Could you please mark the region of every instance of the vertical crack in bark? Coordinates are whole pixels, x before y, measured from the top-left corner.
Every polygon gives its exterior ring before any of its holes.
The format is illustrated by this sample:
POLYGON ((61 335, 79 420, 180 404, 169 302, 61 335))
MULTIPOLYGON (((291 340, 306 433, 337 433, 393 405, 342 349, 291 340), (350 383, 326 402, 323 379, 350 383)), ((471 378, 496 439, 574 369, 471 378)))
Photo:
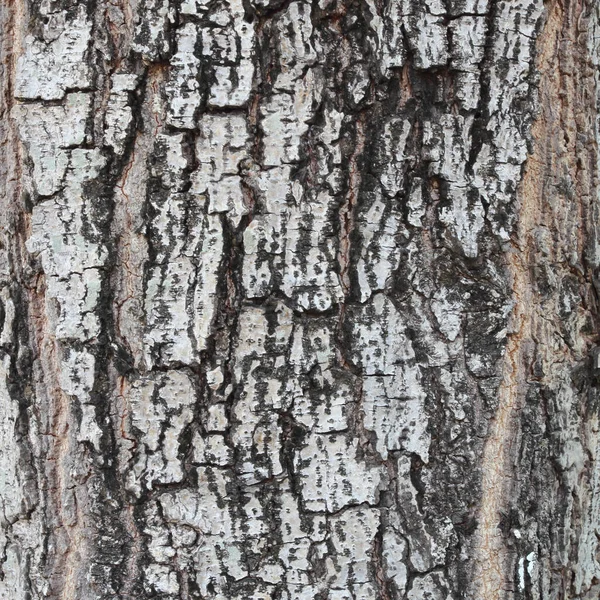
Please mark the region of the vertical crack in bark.
POLYGON ((17 229, 18 208, 21 203, 22 155, 16 126, 10 115, 14 102, 14 89, 16 62, 21 50, 21 35, 23 31, 25 16, 23 3, 16 1, 9 1, 0 6, 0 85, 0 158, 2 162, 0 170, 2 193, 0 200, 1 213, 0 230, 3 238, 1 243, 12 250, 12 266, 18 270, 22 263, 18 259, 25 254, 24 247, 19 247, 20 236, 11 236, 12 233, 22 233, 17 229))
POLYGON ((340 236, 338 260, 340 265, 340 280, 345 296, 350 293, 350 278, 349 273, 351 258, 351 238, 354 227, 354 211, 357 203, 361 180, 361 174, 359 166, 359 162, 365 146, 365 115, 361 114, 356 121, 355 138, 355 148, 349 159, 348 165, 348 190, 345 201, 340 210, 340 236))
POLYGON ((520 203, 516 238, 511 243, 512 247, 507 255, 507 268, 512 290, 513 303, 498 395, 498 405, 490 426, 481 464, 482 496, 479 511, 474 553, 473 597, 488 600, 500 600, 511 587, 510 552, 499 526, 501 514, 510 503, 510 496, 514 488, 516 452, 518 448, 520 411, 526 395, 531 366, 533 362, 534 340, 541 309, 540 300, 532 280, 532 268, 537 262, 535 231, 543 223, 542 194, 548 166, 547 139, 556 133, 549 126, 544 114, 560 104, 556 56, 560 39, 563 13, 560 0, 549 8, 546 24, 538 37, 537 52, 537 70, 541 77, 539 88, 540 113, 531 130, 534 148, 526 163, 519 193, 520 203))
POLYGON ((24 243, 29 223, 22 213, 24 198, 22 187, 23 157, 17 126, 11 114, 14 103, 16 63, 21 52, 25 18, 25 5, 17 0, 8 0, 0 4, 0 282, 1 301, 0 330, 2 342, 0 349, 0 391, 0 525, 0 597, 13 598, 20 594, 24 597, 26 587, 30 584, 29 552, 22 550, 16 526, 31 510, 37 500, 38 489, 34 466, 31 462, 32 448, 27 446, 27 435, 21 435, 29 426, 24 392, 32 382, 31 358, 25 347, 32 328, 28 294, 33 286, 28 270, 24 243), (12 318, 7 318, 6 301, 14 302, 12 318), (27 565, 24 569, 17 568, 19 560, 27 565), (10 418, 12 412, 17 418, 13 425, 10 418))

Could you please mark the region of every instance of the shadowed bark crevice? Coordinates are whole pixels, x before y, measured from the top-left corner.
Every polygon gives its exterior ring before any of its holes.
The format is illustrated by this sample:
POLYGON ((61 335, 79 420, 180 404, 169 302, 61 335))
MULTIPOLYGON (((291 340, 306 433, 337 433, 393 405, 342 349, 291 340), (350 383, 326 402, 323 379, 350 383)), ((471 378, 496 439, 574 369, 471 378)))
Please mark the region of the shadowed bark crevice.
POLYGON ((133 0, 9 2, 0 7, 0 470, 0 597, 19 599, 345 600, 592 599, 598 595, 600 574, 596 528, 600 513, 597 395, 598 139, 600 9, 590 0, 490 2, 486 0, 285 0, 133 0))

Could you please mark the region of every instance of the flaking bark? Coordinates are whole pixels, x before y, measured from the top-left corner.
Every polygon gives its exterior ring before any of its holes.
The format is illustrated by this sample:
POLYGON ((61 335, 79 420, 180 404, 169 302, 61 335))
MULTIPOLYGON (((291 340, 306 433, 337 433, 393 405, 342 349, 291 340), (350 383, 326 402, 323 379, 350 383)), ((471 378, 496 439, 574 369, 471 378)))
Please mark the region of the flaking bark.
POLYGON ((11 0, 0 5, 0 544, 0 597, 15 600, 201 599, 306 600, 592 600, 600 593, 598 546, 600 515, 598 285, 600 260, 598 166, 600 75, 600 7, 591 0, 292 0, 43 0, 11 0))

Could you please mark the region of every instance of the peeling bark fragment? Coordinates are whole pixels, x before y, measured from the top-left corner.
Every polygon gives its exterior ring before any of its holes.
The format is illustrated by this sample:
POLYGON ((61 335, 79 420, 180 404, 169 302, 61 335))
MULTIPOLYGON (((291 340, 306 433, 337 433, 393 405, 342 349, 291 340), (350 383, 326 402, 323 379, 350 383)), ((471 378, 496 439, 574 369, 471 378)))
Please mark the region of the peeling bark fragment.
POLYGON ((377 450, 384 460, 388 458, 388 451, 402 450, 419 455, 424 462, 428 462, 430 437, 427 431, 428 420, 425 412, 424 405, 426 395, 420 382, 420 371, 417 366, 397 367, 395 375, 386 377, 371 376, 364 378, 363 399, 364 423, 365 429, 372 431, 377 439, 377 450))
POLYGON ((404 456, 397 461, 398 477, 397 481, 400 512, 404 521, 403 528, 408 537, 409 546, 408 563, 418 572, 423 573, 445 564, 448 549, 456 542, 456 536, 452 522, 448 517, 431 516, 423 514, 418 500, 418 491, 414 486, 411 480, 411 465, 409 459, 404 456))
POLYGON ((342 290, 335 268, 335 243, 333 238, 332 217, 335 206, 334 198, 324 192, 315 197, 305 197, 301 186, 285 184, 282 176, 290 172, 288 168, 280 170, 269 170, 258 184, 259 193, 264 196, 267 215, 257 215, 244 235, 246 258, 244 265, 244 280, 248 295, 252 297, 264 297, 275 287, 279 289, 302 310, 327 311, 342 298, 342 290))
POLYGON ((470 178, 466 170, 470 150, 469 133, 473 121, 459 116, 444 115, 440 120, 440 125, 426 127, 424 140, 433 163, 431 168, 432 172, 439 175, 448 185, 447 204, 440 207, 440 221, 448 227, 461 246, 465 256, 475 258, 478 254, 478 237, 484 226, 484 209, 477 190, 470 186, 470 178))
POLYGON ((376 294, 368 304, 353 309, 354 314, 348 320, 349 327, 351 327, 353 343, 352 354, 354 363, 361 368, 365 375, 394 375, 396 366, 400 362, 405 362, 414 359, 414 352, 411 342, 406 336, 406 329, 401 316, 391 301, 384 294, 376 294))
POLYGON ((357 441, 351 442, 342 434, 317 435, 308 438, 306 444, 295 458, 295 465, 300 479, 302 500, 307 510, 316 511, 336 512, 345 507, 366 502, 374 506, 379 500, 379 488, 384 479, 383 470, 369 467, 357 458, 357 441))
POLYGON ((246 147, 249 141, 246 120, 242 115, 215 115, 205 114, 200 121, 200 133, 196 146, 196 156, 200 166, 193 174, 192 192, 206 195, 209 201, 208 212, 212 214, 227 213, 233 227, 237 228, 242 217, 248 213, 244 200, 239 172, 241 161, 248 157, 246 147))
MULTIPOLYGON (((14 441, 15 428, 18 417, 18 406, 16 402, 11 401, 8 386, 9 382, 10 360, 9 356, 5 356, 0 364, 0 393, 4 401, 3 409, 0 415, 0 442, 3 450, 0 454, 0 482, 3 492, 0 502, 0 517, 3 527, 16 521, 21 514, 25 500, 20 479, 20 469, 18 455, 15 451, 10 451, 14 441)), ((16 547, 11 547, 9 551, 11 555, 16 552, 16 547)), ((3 546, 6 547, 6 538, 0 540, 3 546)), ((14 574, 18 573, 16 568, 14 574)), ((13 562, 16 559, 11 557, 13 562)))
POLYGON ((404 0, 402 4, 403 16, 403 23, 410 49, 414 55, 415 67, 419 69, 427 69, 446 65, 448 61, 448 45, 446 29, 444 22, 445 8, 441 0, 426 0, 421 4, 411 0, 404 0))
POLYGON ((189 4, 184 5, 184 14, 201 15, 206 26, 191 22, 186 23, 176 34, 176 53, 170 61, 174 67, 167 89, 169 96, 169 124, 179 128, 194 129, 199 112, 205 101, 208 107, 217 108, 243 107, 249 100, 254 74, 254 26, 246 20, 243 6, 239 0, 232 0, 223 7, 202 11, 189 4))
POLYGON ((221 29, 213 27, 203 29, 203 55, 209 60, 212 82, 207 102, 208 106, 217 108, 234 107, 242 107, 248 102, 253 83, 254 71, 254 24, 246 21, 243 3, 239 0, 230 0, 227 4, 227 10, 229 17, 226 24, 218 18, 222 15, 218 13, 211 19, 219 25, 227 25, 221 29))
POLYGON ((196 125, 196 120, 202 101, 202 93, 200 89, 200 78, 201 72, 200 63, 196 55, 197 47, 200 43, 199 28, 195 23, 188 23, 178 31, 176 39, 176 52, 171 61, 170 79, 166 87, 168 102, 168 114, 167 121, 170 126, 185 129, 194 129, 196 125))
POLYGON ((449 597, 448 592, 448 587, 442 572, 429 573, 423 576, 415 578, 412 587, 408 592, 406 596, 407 600, 420 600, 426 598, 429 600, 445 600, 449 597))
POLYGON ((402 29, 403 21, 403 8, 400 2, 389 3, 381 10, 374 2, 367 0, 370 16, 370 26, 375 34, 372 46, 378 58, 377 65, 382 76, 392 77, 391 69, 399 68, 404 65, 406 58, 406 51, 402 29))
POLYGON ((313 384, 313 394, 302 394, 295 396, 292 410, 295 418, 298 422, 316 433, 326 433, 341 432, 347 430, 350 425, 349 416, 353 408, 353 395, 358 383, 357 379, 345 372, 331 369, 320 370, 317 380, 313 384))
POLYGON ((181 482, 184 475, 180 458, 180 438, 187 425, 193 420, 193 408, 196 402, 196 391, 188 373, 173 371, 158 377, 149 377, 133 383, 129 392, 130 416, 132 431, 139 432, 137 446, 133 456, 132 466, 128 476, 128 488, 139 495, 143 490, 151 489, 157 485, 181 482))
MULTIPOLYGON (((214 217, 199 218, 197 233, 197 243, 193 245, 194 250, 207 258, 199 264, 191 257, 185 256, 185 249, 182 254, 171 255, 168 260, 155 266, 150 269, 146 295, 146 310, 148 326, 146 341, 148 354, 146 358, 147 365, 156 360, 159 364, 169 365, 174 363, 193 364, 197 362, 199 353, 206 348, 216 307, 216 293, 221 256, 222 238, 222 230, 220 221, 214 217)), ((174 212, 183 212, 184 198, 181 203, 176 200, 171 206, 174 212)))
POLYGON ((394 197, 401 191, 403 182, 405 168, 406 154, 405 155, 407 140, 411 131, 411 126, 409 122, 399 119, 394 119, 386 123, 384 130, 381 149, 380 150, 383 164, 384 162, 383 171, 380 177, 383 190, 389 197, 394 197))
POLYGON ((293 328, 292 317, 289 310, 282 306, 276 312, 276 327, 270 326, 262 309, 246 309, 241 316, 240 344, 236 350, 234 371, 239 391, 232 412, 234 422, 231 440, 238 453, 238 468, 241 474, 249 483, 281 475, 284 469, 280 458, 282 450, 279 429, 279 410, 288 410, 292 399, 285 380, 281 380, 276 374, 285 372, 285 355, 293 328), (265 369, 276 376, 267 379, 265 369))
POLYGON ((386 578, 392 581, 399 593, 403 593, 406 587, 407 581, 407 567, 405 562, 406 558, 407 546, 406 541, 392 528, 388 528, 383 535, 382 540, 382 557, 384 561, 384 567, 386 578))
POLYGON ((324 311, 329 309, 342 298, 341 287, 333 266, 335 253, 334 241, 331 236, 331 217, 334 206, 334 199, 325 192, 310 200, 298 198, 299 208, 291 211, 290 217, 286 224, 286 238, 284 244, 285 250, 281 289, 283 293, 302 309, 324 311), (311 224, 310 234, 306 235, 306 221, 311 224))
MULTIPOLYGON (((196 584, 203 593, 211 593, 225 589, 228 579, 241 580, 249 575, 246 559, 247 553, 256 554, 260 549, 262 537, 266 532, 262 510, 260 503, 250 490, 247 494, 245 506, 238 511, 230 511, 226 504, 227 490, 232 477, 224 471, 207 467, 198 469, 198 487, 196 492, 186 490, 164 494, 160 498, 162 513, 167 523, 175 525, 179 528, 188 527, 200 533, 200 541, 194 554, 191 563, 197 574, 196 584)), ((167 550, 155 555, 155 560, 166 563, 171 551, 167 550)), ((264 577, 268 580, 268 568, 264 569, 264 577)), ((172 552, 180 554, 180 549, 172 552)), ((258 569, 257 576, 262 574, 258 569)))
POLYGON ((372 598, 376 591, 370 566, 372 547, 379 524, 379 515, 378 510, 358 507, 349 509, 330 519, 330 526, 332 534, 332 543, 339 558, 336 565, 332 560, 328 566, 330 580, 329 599, 354 598, 364 600, 372 598))
POLYGON ((182 153, 183 136, 179 135, 162 137, 158 143, 159 153, 165 152, 171 170, 157 172, 163 185, 168 186, 167 191, 162 187, 150 192, 149 202, 154 214, 151 224, 152 235, 148 238, 154 259, 148 269, 145 299, 147 326, 145 338, 146 350, 146 364, 197 364, 200 352, 206 348, 216 308, 216 297, 223 244, 222 224, 218 216, 206 214, 206 197, 193 192, 189 193, 177 191, 183 187, 183 174, 188 162, 182 153))
POLYGON ((77 89, 82 90, 91 88, 92 78, 92 67, 86 59, 91 38, 92 24, 87 18, 85 5, 70 14, 65 11, 44 13, 48 22, 43 26, 41 39, 29 35, 23 40, 24 53, 18 57, 15 79, 15 97, 21 99, 61 100, 67 91, 77 89))
POLYGON ((21 137, 26 144, 34 166, 32 175, 33 191, 41 196, 50 196, 56 193, 63 185, 70 158, 70 149, 80 146, 86 141, 86 126, 90 113, 91 95, 83 93, 73 93, 66 96, 65 105, 45 106, 37 103, 17 104, 13 109, 13 115, 21 124, 21 137))
POLYGON ((360 300, 365 303, 376 291, 383 291, 399 264, 397 237, 400 230, 401 216, 398 211, 389 210, 383 200, 377 196, 364 214, 358 220, 358 231, 360 231, 363 243, 362 255, 357 264, 357 276, 360 289, 360 300))
POLYGON ((451 37, 451 59, 450 64, 451 68, 457 71, 458 92, 457 96, 465 110, 476 110, 479 101, 481 88, 480 81, 480 66, 484 58, 487 29, 486 17, 464 16, 450 22, 448 29, 451 37))
POLYGON ((146 60, 157 61, 167 56, 170 50, 170 29, 175 17, 175 12, 169 0, 141 0, 138 10, 138 20, 132 45, 133 50, 140 53, 146 60))
POLYGON ((71 151, 64 191, 54 199, 46 200, 33 209, 31 237, 27 241, 27 249, 32 253, 39 254, 47 280, 47 301, 52 300, 58 304, 56 335, 58 339, 84 341, 93 339, 99 332, 100 326, 98 316, 95 312, 99 299, 100 287, 100 271, 107 259, 106 248, 89 238, 93 230, 90 226, 91 199, 85 197, 84 184, 98 175, 105 162, 97 150, 76 149, 71 151))
POLYGON ((130 92, 134 91, 137 85, 138 77, 133 74, 117 74, 112 76, 112 82, 111 93, 106 113, 105 122, 106 129, 104 139, 106 144, 113 147, 114 151, 118 154, 123 154, 124 150, 124 146, 130 133, 130 128, 133 118, 131 107, 130 92))

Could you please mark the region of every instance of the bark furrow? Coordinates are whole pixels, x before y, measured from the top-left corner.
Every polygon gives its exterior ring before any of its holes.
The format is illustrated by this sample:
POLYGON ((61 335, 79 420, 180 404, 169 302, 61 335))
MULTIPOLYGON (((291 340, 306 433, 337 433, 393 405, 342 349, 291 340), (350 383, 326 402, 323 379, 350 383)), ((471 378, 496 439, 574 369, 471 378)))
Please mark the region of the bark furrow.
POLYGON ((0 494, 0 597, 18 600, 200 599, 211 600, 593 600, 600 592, 599 528, 600 511, 598 297, 599 266, 600 8, 593 0, 144 0, 24 0, 0 5, 0 494))

